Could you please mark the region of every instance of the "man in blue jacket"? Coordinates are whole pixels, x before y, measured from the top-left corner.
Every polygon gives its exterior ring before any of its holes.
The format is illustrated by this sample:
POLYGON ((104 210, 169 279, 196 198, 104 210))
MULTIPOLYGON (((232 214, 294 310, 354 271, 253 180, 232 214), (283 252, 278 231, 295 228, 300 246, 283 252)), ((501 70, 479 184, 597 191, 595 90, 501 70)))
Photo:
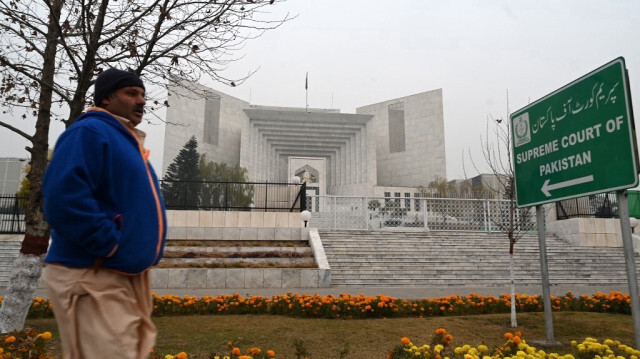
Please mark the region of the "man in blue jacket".
POLYGON ((51 229, 52 240, 45 262, 44 277, 61 335, 65 358, 147 358, 155 342, 156 330, 150 318, 153 307, 150 289, 149 269, 161 259, 164 247, 166 222, 164 206, 156 176, 148 161, 149 151, 144 148, 145 133, 135 128, 142 120, 145 102, 145 89, 142 81, 136 74, 112 68, 101 73, 96 80, 94 102, 96 106, 88 109, 59 138, 43 181, 44 212, 51 229))

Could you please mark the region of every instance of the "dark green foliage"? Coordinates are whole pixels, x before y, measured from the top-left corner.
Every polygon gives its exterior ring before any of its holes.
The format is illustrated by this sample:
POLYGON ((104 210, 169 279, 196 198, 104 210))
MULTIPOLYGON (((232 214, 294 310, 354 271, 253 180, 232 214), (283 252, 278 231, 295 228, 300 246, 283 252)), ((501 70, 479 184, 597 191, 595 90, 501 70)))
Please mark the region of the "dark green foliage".
POLYGON ((197 207, 199 204, 200 181, 202 180, 199 168, 200 155, 197 151, 198 143, 195 136, 192 136, 169 166, 166 173, 161 186, 165 202, 168 207, 197 207))
POLYGON ((247 181, 247 170, 239 166, 230 166, 225 163, 219 163, 206 160, 206 156, 197 152, 198 143, 195 137, 191 137, 168 168, 161 187, 167 208, 246 208, 252 203, 254 190, 253 185, 242 183, 247 181))
POLYGON ((254 189, 253 185, 238 182, 247 182, 247 170, 239 166, 229 166, 225 163, 207 162, 204 154, 200 159, 200 173, 203 181, 205 181, 202 186, 200 194, 200 203, 201 207, 206 208, 247 207, 252 203, 253 199, 254 189))

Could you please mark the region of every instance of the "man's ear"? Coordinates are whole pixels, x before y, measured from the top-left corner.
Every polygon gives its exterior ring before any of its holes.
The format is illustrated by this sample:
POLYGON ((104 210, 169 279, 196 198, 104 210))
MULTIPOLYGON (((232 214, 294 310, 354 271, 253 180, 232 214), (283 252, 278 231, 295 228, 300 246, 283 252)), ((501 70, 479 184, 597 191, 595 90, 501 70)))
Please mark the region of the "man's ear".
POLYGON ((100 104, 97 105, 100 107, 106 107, 110 104, 111 100, 112 96, 113 98, 114 93, 112 92, 103 97, 100 104))

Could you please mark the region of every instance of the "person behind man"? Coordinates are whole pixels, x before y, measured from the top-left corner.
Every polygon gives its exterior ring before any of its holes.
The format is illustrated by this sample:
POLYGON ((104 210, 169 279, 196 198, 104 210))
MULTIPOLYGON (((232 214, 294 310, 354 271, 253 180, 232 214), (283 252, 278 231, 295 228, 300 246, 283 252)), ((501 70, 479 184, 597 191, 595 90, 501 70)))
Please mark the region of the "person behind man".
POLYGON ((164 205, 159 189, 157 178, 148 160, 149 151, 144 148, 144 133, 135 128, 142 120, 145 102, 145 89, 142 81, 136 74, 112 68, 100 73, 95 84, 94 107, 88 109, 59 138, 43 181, 44 214, 51 227, 52 242, 45 260, 44 278, 61 335, 65 358, 147 358, 155 343, 156 329, 150 318, 153 306, 150 289, 149 269, 161 259, 164 247, 166 222, 164 205))

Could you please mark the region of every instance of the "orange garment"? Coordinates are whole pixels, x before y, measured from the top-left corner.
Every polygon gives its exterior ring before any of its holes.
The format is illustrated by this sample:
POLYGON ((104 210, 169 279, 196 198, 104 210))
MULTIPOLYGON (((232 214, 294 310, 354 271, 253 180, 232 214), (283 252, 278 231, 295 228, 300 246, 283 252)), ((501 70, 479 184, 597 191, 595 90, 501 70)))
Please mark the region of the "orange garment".
POLYGON ((91 268, 69 268, 61 265, 49 264, 44 269, 43 276, 53 308, 60 332, 65 359, 125 358, 130 359, 139 359, 148 358, 156 338, 157 331, 150 318, 153 307, 150 286, 150 273, 146 271, 139 275, 127 276, 103 269, 95 270, 91 268))

